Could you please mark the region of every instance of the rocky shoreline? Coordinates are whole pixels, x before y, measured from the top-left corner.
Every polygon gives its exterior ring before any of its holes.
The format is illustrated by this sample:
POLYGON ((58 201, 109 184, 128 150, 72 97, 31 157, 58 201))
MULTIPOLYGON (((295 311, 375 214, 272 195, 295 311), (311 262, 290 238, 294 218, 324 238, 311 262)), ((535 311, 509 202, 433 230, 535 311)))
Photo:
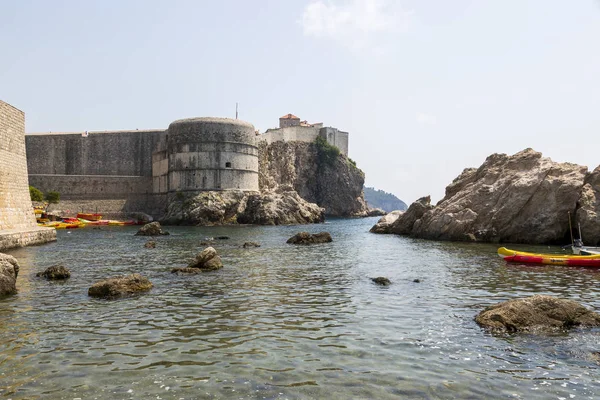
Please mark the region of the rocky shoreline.
POLYGON ((490 242, 495 243, 558 244, 570 243, 569 215, 572 215, 572 227, 580 223, 583 240, 588 245, 597 245, 600 241, 600 166, 590 173, 585 166, 569 163, 558 163, 531 149, 526 149, 511 156, 504 154, 491 154, 480 167, 465 169, 446 189, 445 197, 434 206, 428 196, 417 200, 404 212, 398 212, 381 220, 370 230, 375 233, 390 233, 435 240, 490 242))

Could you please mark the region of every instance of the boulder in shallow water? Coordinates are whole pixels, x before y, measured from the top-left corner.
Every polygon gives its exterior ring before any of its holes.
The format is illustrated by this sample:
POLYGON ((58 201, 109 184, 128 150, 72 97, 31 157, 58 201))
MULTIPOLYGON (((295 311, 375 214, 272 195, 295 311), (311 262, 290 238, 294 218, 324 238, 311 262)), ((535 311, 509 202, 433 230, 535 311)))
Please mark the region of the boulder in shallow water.
POLYGON ((119 276, 103 280, 96 283, 91 286, 88 291, 88 295, 92 297, 113 298, 125 296, 150 290, 153 286, 151 282, 147 278, 137 273, 125 276, 119 276))
POLYGON ((259 243, 255 242, 245 242, 242 247, 244 248, 255 247, 260 247, 261 245, 259 243))
POLYGON ((494 331, 517 332, 537 332, 563 330, 578 326, 596 327, 600 325, 600 314, 592 311, 572 300, 561 299, 545 295, 536 295, 526 298, 509 300, 486 308, 476 316, 475 320, 480 326, 494 331))
POLYGON ((332 242, 332 236, 327 232, 322 232, 315 234, 311 234, 307 232, 300 232, 295 235, 287 240, 287 244, 297 244, 304 245, 324 243, 332 242))
POLYGON ((185 267, 181 268, 173 268, 171 271, 171 273, 182 274, 197 274, 202 272, 202 270, 198 268, 194 268, 185 267))
POLYGON ((17 260, 12 256, 6 254, 0 253, 0 296, 2 296, 16 293, 16 281, 18 274, 19 270, 19 266, 17 260))
POLYGON ((377 284, 383 286, 387 286, 391 284, 391 282, 388 278, 384 277, 378 277, 374 278, 371 278, 372 281, 377 284))
POLYGON ((156 248, 156 242, 154 241, 149 241, 144 244, 145 249, 146 248, 156 248))
POLYGON ((221 259, 218 255, 216 251, 213 247, 208 247, 198 254, 194 260, 188 266, 188 268, 194 268, 204 270, 216 270, 222 268, 223 266, 221 259))
POLYGON ((152 236, 169 235, 169 232, 167 232, 163 231, 159 222, 157 221, 150 223, 145 225, 141 227, 135 235, 138 236, 152 236))
POLYGON ((49 280, 64 280, 70 278, 71 274, 69 270, 62 265, 56 265, 49 267, 44 271, 36 274, 37 277, 43 277, 49 280))
POLYGON ((395 210, 385 215, 381 218, 378 221, 370 230, 371 233, 376 233, 385 234, 392 233, 390 230, 391 225, 405 212, 400 210, 395 210))
POLYGON ((369 208, 366 212, 366 216, 368 217, 383 216, 387 215, 387 212, 384 210, 380 208, 369 208))
POLYGON ((429 211, 433 209, 430 196, 426 196, 417 200, 409 206, 409 208, 390 224, 388 231, 391 233, 403 235, 408 235, 412 233, 414 225, 418 221, 429 211))

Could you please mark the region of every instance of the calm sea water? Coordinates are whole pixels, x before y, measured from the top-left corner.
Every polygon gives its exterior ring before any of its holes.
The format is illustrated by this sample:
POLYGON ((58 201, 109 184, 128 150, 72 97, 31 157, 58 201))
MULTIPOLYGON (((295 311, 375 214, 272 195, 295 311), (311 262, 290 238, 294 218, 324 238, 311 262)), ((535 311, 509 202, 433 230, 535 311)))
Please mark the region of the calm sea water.
MULTIPOLYGON (((11 251, 21 264, 17 295, 0 300, 0 397, 14 399, 239 399, 378 399, 399 398, 432 399, 600 399, 600 364, 593 354, 600 351, 600 330, 587 330, 542 337, 527 335, 492 335, 479 328, 472 319, 484 307, 504 300, 540 293, 574 299, 600 312, 600 271, 565 267, 508 265, 496 255, 494 245, 429 242, 367 232, 377 219, 332 220, 324 225, 279 227, 167 227, 172 236, 158 237, 156 249, 144 249, 146 238, 134 236, 136 226, 58 231, 57 243, 11 251), (150 292, 136 297, 112 301, 88 298, 87 289, 98 279, 137 272, 147 276, 155 286, 150 292), (186 265, 202 249, 201 240, 222 235, 231 237, 214 245, 226 266, 218 271, 189 276, 171 275, 171 267, 186 265), (331 232, 334 243, 305 247, 287 245, 285 240, 300 230, 331 232), (72 271, 72 279, 58 283, 36 278, 35 273, 60 262, 72 271), (388 287, 378 287, 368 278, 386 276, 394 283, 388 287), (240 248, 245 241, 261 242, 261 248, 240 248)), ((535 250, 559 251, 540 247, 535 250)))

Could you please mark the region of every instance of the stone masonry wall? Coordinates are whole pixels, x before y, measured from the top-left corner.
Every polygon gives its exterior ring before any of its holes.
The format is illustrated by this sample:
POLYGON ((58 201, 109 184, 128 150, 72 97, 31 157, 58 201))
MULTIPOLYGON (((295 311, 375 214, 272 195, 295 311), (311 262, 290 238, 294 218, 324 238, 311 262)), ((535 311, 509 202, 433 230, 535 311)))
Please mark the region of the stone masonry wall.
POLYGON ((276 129, 271 129, 260 135, 259 140, 265 141, 269 144, 276 142, 287 142, 294 141, 310 143, 314 141, 319 134, 319 127, 292 126, 276 129))
POLYGON ((348 132, 341 131, 336 128, 328 127, 320 128, 319 135, 325 138, 329 144, 335 146, 346 156, 348 156, 348 132))
POLYGON ((332 127, 322 127, 321 123, 314 126, 292 126, 275 129, 270 129, 259 136, 259 140, 271 144, 277 142, 301 142, 310 143, 314 142, 317 137, 321 136, 327 140, 327 142, 339 148, 344 155, 348 156, 348 132, 344 132, 332 127))
POLYGON ((41 174, 37 175, 29 174, 29 184, 46 193, 49 191, 57 191, 61 196, 61 200, 110 199, 126 199, 133 196, 152 194, 152 178, 143 176, 131 177, 109 176, 93 175, 89 176, 73 175, 45 175, 41 174))
POLYGON ((74 133, 30 134, 26 135, 26 143, 28 168, 30 174, 89 175, 140 176, 152 176, 152 152, 155 146, 164 130, 137 130, 131 131, 90 132, 87 136, 81 133, 74 133))
POLYGON ((0 100, 0 251, 10 248, 48 242, 56 239, 56 233, 54 229, 38 227, 36 222, 28 187, 28 177, 25 144, 25 116, 23 112, 0 100))
POLYGON ((29 228, 37 226, 28 189, 27 167, 24 132, 25 128, 25 116, 23 112, 0 100, 0 230, 29 228))

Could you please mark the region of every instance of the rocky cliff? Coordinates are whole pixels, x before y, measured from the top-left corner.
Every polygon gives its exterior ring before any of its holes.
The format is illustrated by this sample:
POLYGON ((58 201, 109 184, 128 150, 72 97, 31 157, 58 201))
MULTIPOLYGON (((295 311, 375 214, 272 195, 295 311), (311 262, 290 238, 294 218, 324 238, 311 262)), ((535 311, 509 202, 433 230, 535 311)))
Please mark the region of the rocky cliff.
POLYGON ((586 177, 577 205, 576 220, 581 226, 581 232, 582 238, 585 244, 595 246, 600 245, 600 166, 586 177))
POLYGON ((285 184, 273 190, 262 193, 249 193, 241 191, 208 191, 192 196, 182 195, 170 201, 166 215, 160 220, 164 223, 171 225, 201 225, 248 224, 271 225, 317 223, 324 221, 324 210, 315 204, 305 201, 290 187, 285 184))
POLYGON ((281 185, 289 185, 304 199, 310 202, 315 203, 324 208, 326 214, 337 216, 368 216, 368 209, 363 196, 364 173, 347 157, 323 143, 285 142, 275 142, 269 145, 263 142, 259 146, 259 185, 261 192, 273 190, 281 185))
POLYGON ((478 168, 465 169, 446 189, 445 197, 434 207, 430 206, 426 197, 420 200, 386 229, 386 233, 399 233, 427 239, 542 244, 564 244, 570 242, 569 223, 569 214, 576 216, 572 224, 581 223, 584 242, 588 244, 596 244, 600 239, 599 217, 600 213, 600 168, 589 174, 587 167, 569 163, 557 163, 530 148, 510 156, 503 154, 493 154, 478 168), (418 212, 410 213, 411 208, 418 212))

